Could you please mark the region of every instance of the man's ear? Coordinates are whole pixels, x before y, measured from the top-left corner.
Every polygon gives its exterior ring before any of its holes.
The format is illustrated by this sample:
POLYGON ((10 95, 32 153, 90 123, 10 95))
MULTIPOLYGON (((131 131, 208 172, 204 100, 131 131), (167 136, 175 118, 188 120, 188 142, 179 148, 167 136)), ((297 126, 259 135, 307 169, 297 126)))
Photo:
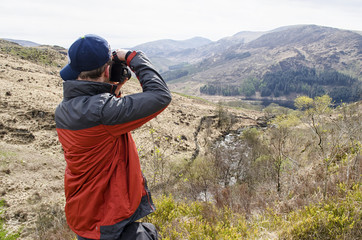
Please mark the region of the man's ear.
POLYGON ((110 79, 110 65, 107 65, 105 71, 104 72, 104 76, 108 79, 110 79))

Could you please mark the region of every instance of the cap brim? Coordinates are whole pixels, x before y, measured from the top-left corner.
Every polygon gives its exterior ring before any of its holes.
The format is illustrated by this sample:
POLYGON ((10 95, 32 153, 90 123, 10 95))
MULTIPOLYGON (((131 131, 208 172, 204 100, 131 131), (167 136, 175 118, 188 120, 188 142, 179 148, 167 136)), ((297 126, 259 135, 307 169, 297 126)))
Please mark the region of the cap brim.
POLYGON ((60 75, 61 77, 64 81, 71 80, 76 80, 80 73, 81 72, 75 71, 71 68, 69 64, 68 64, 60 71, 60 75))

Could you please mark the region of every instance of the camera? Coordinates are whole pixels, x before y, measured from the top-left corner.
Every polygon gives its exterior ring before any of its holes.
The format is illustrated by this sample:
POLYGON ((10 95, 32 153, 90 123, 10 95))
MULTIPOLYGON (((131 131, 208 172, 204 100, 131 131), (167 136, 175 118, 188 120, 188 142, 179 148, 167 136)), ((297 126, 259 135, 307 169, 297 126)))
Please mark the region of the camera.
POLYGON ((110 72, 110 81, 112 82, 116 82, 123 83, 127 77, 128 80, 129 79, 131 78, 131 71, 128 69, 127 64, 125 61, 121 61, 117 56, 117 54, 114 50, 112 53, 113 58, 112 59, 112 60, 110 72))

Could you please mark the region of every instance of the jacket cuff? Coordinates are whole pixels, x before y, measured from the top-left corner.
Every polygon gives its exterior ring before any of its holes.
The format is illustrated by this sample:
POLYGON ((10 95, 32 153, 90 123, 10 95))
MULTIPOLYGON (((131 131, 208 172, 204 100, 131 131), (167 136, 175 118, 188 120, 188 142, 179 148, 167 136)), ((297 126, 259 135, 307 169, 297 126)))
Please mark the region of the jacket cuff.
POLYGON ((125 58, 126 62, 128 57, 132 52, 131 50, 130 50, 126 53, 125 58))
POLYGON ((128 55, 127 53, 128 56, 126 58, 127 65, 130 66, 130 63, 132 59, 136 56, 137 52, 135 51, 134 51, 128 55))

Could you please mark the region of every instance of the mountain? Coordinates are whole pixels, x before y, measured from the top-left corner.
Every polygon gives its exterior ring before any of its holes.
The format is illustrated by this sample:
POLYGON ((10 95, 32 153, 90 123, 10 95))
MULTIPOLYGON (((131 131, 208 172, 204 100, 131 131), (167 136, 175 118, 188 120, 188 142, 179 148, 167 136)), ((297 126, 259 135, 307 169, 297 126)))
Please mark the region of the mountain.
POLYGON ((169 66, 180 64, 184 61, 181 58, 175 59, 171 56, 176 56, 180 52, 191 52, 195 49, 211 43, 212 41, 208 39, 200 37, 195 37, 190 39, 180 41, 168 39, 159 40, 146 43, 135 46, 130 49, 135 49, 140 50, 146 53, 149 58, 150 58, 160 71, 167 71, 169 66))
POLYGON ((184 61, 189 58, 190 62, 177 69, 163 73, 164 78, 168 81, 173 90, 196 96, 201 96, 200 87, 204 94, 247 96, 259 96, 273 98, 284 97, 293 99, 297 94, 306 94, 312 97, 324 93, 339 95, 335 100, 345 100, 349 92, 354 91, 352 97, 348 97, 348 101, 362 98, 361 94, 362 64, 362 36, 352 31, 313 25, 299 25, 280 28, 260 34, 260 38, 256 35, 248 41, 243 38, 222 39, 215 43, 211 43, 192 51, 188 58, 185 50, 177 55, 184 61), (196 52, 202 53, 195 62, 191 62, 194 58, 196 52), (344 96, 340 96, 342 91, 344 96))
POLYGON ((12 39, 6 38, 1 38, 4 40, 11 42, 13 42, 25 47, 34 47, 42 45, 31 41, 23 40, 12 39))
POLYGON ((285 26, 287 27, 282 27, 269 31, 261 31, 257 32, 251 31, 242 31, 230 36, 222 38, 220 40, 213 42, 209 40, 204 40, 202 44, 196 45, 186 45, 194 39, 184 41, 168 40, 160 40, 142 44, 134 47, 131 49, 139 49, 145 52, 152 60, 156 60, 156 67, 158 61, 165 62, 165 64, 158 65, 158 67, 161 71, 166 70, 171 66, 171 68, 175 65, 177 66, 184 63, 196 63, 201 61, 206 58, 221 54, 231 46, 239 44, 243 45, 252 41, 269 32, 275 32, 287 29, 294 26, 285 26))
POLYGON ((247 43, 265 34, 265 32, 261 32, 242 31, 232 36, 226 37, 214 42, 207 39, 198 37, 183 41, 167 40, 163 40, 155 41, 135 46, 131 49, 138 49, 144 51, 147 55, 161 72, 167 71, 171 68, 178 68, 189 64, 193 64, 199 62, 208 57, 212 57, 216 54, 220 54, 231 46, 237 44, 242 44, 247 43))
POLYGON ((153 56, 158 54, 167 55, 168 52, 173 52, 191 48, 197 48, 207 44, 211 43, 212 41, 208 39, 200 37, 195 37, 187 40, 179 41, 168 39, 154 41, 135 46, 133 49, 137 49, 141 50, 150 56, 153 56))

